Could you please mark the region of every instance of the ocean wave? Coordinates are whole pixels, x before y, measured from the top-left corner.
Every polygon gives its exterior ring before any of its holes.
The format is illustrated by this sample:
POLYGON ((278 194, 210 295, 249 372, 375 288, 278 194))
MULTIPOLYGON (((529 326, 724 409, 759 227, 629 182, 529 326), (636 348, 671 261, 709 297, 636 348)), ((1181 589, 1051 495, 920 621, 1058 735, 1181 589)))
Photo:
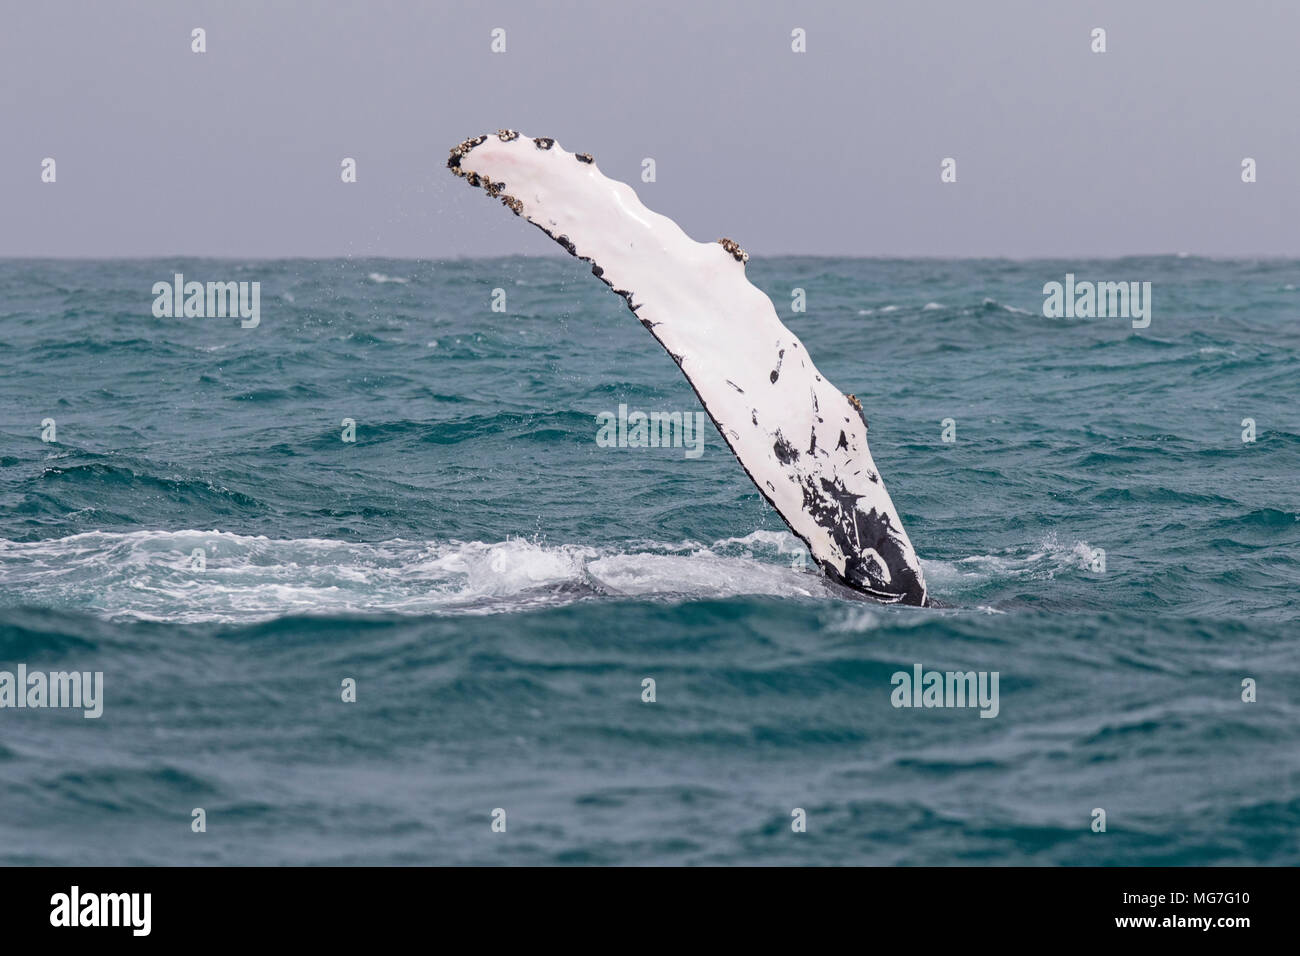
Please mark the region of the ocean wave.
POLYGON ((941 596, 968 593, 994 582, 1001 583, 1020 578, 1048 581, 1063 573, 1091 571, 1096 551, 1085 539, 1062 543, 1054 531, 1041 538, 1036 544, 984 555, 973 555, 958 560, 925 562, 925 570, 930 588, 941 596))
POLYGON ((1008 312, 1021 315, 1034 315, 1038 313, 1001 303, 991 298, 984 298, 981 304, 982 310, 991 311, 1002 310, 1008 312))
MULTIPOLYGON (((813 567, 801 542, 788 532, 762 530, 709 543, 641 541, 619 547, 545 543, 518 537, 496 542, 391 540, 371 544, 311 538, 279 539, 217 531, 152 531, 123 533, 89 532, 62 538, 20 542, 0 539, 0 580, 7 604, 81 610, 110 619, 187 623, 248 623, 295 615, 395 614, 399 615, 504 613, 602 598, 702 600, 749 596, 855 601, 813 567)), ((1086 542, 1058 546, 1054 538, 1020 552, 923 563, 933 591, 944 602, 958 601, 992 581, 1051 576, 1068 569, 1086 569, 1092 553, 1086 542)))
POLYGON ((0 584, 4 584, 6 603, 86 610, 108 618, 189 623, 253 622, 287 615, 373 613, 412 614, 508 612, 603 596, 699 599, 748 595, 791 597, 832 596, 831 587, 818 572, 765 560, 752 552, 765 549, 773 554, 803 554, 793 536, 767 538, 768 532, 705 546, 694 543, 646 546, 630 551, 573 544, 550 545, 517 537, 498 542, 460 541, 354 543, 321 539, 275 539, 216 531, 91 532, 55 539, 21 542, 0 539, 0 584))

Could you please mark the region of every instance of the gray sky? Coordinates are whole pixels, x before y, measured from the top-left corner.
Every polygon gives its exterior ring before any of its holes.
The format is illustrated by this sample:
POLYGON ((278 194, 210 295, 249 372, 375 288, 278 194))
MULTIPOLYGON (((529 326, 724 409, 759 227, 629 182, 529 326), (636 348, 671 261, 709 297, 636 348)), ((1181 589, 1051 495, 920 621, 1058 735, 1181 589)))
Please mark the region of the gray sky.
POLYGON ((731 236, 754 255, 1098 256, 1181 252, 1218 256, 1300 255, 1300 8, 1293 0, 1065 2, 710 2, 706 0, 554 2, 70 2, 7 2, 0 13, 0 256, 210 255, 240 257, 383 255, 426 258, 558 251, 546 238, 444 170, 448 148, 468 136, 506 126, 593 154, 605 174, 632 182, 648 206, 676 219, 697 240, 731 236), (358 183, 339 182, 345 155, 358 160, 358 183), (1108 53, 1090 52, 1090 30, 1106 28, 1108 53), (190 53, 190 30, 207 30, 207 54, 190 53), (656 159, 657 183, 640 183, 641 158, 656 159), (1258 183, 1241 183, 1241 159, 1258 161, 1258 183), (56 159, 58 183, 40 183, 41 160, 56 159), (957 183, 938 179, 943 157, 957 159, 957 183), (492 28, 506 28, 507 52, 489 52, 492 28), (794 27, 807 30, 807 53, 790 52, 794 27))

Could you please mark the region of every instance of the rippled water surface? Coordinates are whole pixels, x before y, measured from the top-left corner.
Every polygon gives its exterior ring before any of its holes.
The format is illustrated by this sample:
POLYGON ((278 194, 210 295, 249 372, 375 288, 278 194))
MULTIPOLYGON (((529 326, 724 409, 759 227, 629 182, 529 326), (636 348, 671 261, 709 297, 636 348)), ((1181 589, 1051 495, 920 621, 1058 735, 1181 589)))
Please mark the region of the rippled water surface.
POLYGON ((672 361, 580 262, 553 258, 448 262, 0 261, 0 669, 103 671, 104 716, 88 721, 77 711, 0 709, 0 863, 1300 863, 1300 609, 1300 263, 1157 258, 1090 262, 754 260, 747 267, 830 380, 864 400, 874 454, 943 608, 879 608, 826 585, 709 425, 703 451, 598 447, 596 415, 618 409, 695 412, 700 405, 672 361), (1070 272, 1082 280, 1153 282, 1153 323, 1044 318, 1042 286, 1070 272), (261 321, 153 318, 151 286, 179 272, 197 280, 261 282, 261 321), (892 674, 924 669, 999 672, 1000 713, 891 707, 892 674), (192 808, 206 808, 208 832, 190 833, 192 808), (808 811, 808 833, 790 832, 794 807, 808 811), (793 289, 806 289, 808 312, 790 314, 793 289), (492 809, 506 809, 507 833, 490 832, 492 809), (1091 832, 1094 807, 1107 810, 1107 833, 1091 832), (343 679, 357 681, 356 703, 340 701, 343 679), (1243 679, 1257 681, 1258 702, 1241 701, 1243 679), (507 312, 490 311, 495 288, 505 289, 507 312), (40 441, 44 419, 54 419, 57 442, 40 441), (656 702, 641 701, 643 679, 656 681, 656 702))

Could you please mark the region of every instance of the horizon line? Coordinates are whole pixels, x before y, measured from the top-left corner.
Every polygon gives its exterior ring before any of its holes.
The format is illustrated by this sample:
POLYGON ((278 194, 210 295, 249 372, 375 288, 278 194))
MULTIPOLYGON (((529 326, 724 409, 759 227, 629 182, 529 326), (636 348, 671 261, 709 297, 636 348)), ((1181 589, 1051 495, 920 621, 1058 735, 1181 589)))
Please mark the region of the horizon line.
MULTIPOLYGON (((444 256, 339 254, 333 255, 267 255, 245 256, 221 254, 175 253, 127 255, 0 255, 0 262, 129 262, 163 260, 199 260, 241 262, 320 262, 384 260, 410 262, 461 262, 518 259, 557 259, 575 258, 558 252, 444 256)), ((882 261, 1060 262, 1073 260, 1088 261, 1112 261, 1128 259, 1188 259, 1230 262, 1261 261, 1300 261, 1300 253, 1210 254, 1179 252, 1155 253, 1085 254, 1017 256, 1001 254, 979 255, 894 254, 802 253, 749 254, 751 262, 775 259, 836 259, 882 261)))

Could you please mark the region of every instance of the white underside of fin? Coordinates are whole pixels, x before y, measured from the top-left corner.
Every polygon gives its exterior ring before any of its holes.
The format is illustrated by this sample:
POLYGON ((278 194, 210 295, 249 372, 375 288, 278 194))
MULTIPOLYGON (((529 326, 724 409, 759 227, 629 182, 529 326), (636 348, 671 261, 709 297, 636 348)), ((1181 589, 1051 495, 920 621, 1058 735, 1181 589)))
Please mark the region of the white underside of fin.
POLYGON ((677 362, 724 438, 755 484, 830 576, 881 601, 926 604, 926 592, 919 561, 872 459, 860 407, 821 376, 799 339, 782 324, 770 299, 746 279, 743 252, 728 240, 704 243, 690 239, 674 221, 646 208, 629 185, 605 177, 589 156, 567 152, 556 144, 504 131, 464 143, 453 151, 450 167, 550 234, 576 256, 592 261, 594 272, 624 297, 639 319, 677 362))

